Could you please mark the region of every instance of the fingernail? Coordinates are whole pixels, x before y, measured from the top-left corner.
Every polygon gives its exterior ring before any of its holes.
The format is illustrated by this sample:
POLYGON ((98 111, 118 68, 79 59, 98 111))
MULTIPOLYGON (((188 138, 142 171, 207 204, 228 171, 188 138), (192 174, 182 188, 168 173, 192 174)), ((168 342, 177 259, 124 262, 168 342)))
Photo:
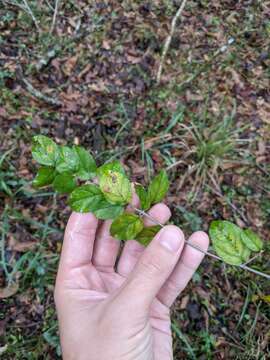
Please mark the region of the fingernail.
POLYGON ((179 249, 182 245, 183 241, 183 236, 181 230, 175 226, 171 225, 172 226, 169 225, 162 229, 160 234, 159 241, 162 246, 171 252, 175 252, 179 250, 179 249))

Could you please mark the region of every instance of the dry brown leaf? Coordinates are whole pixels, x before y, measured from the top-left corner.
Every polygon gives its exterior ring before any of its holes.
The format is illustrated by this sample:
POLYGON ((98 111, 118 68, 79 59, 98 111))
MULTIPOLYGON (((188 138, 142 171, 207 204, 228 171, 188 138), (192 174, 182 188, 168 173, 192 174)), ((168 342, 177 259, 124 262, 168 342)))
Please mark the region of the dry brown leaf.
POLYGON ((104 81, 101 80, 96 83, 90 84, 88 85, 89 89, 90 89, 97 92, 106 92, 107 90, 106 86, 104 82, 104 81))
POLYGON ((25 241, 23 242, 17 242, 11 249, 18 252, 25 252, 34 249, 34 247, 38 244, 34 241, 25 241))
POLYGON ((78 55, 76 55, 68 59, 64 65, 63 70, 65 74, 65 75, 69 76, 72 72, 76 64, 78 59, 78 55))
POLYGON ((181 302, 179 308, 181 310, 187 309, 186 308, 190 298, 189 295, 184 296, 181 300, 181 302))
POLYGON ((136 64, 140 63, 141 59, 141 57, 136 56, 127 54, 127 59, 130 63, 135 64, 136 64))
POLYGON ((6 117, 8 115, 7 112, 4 107, 0 107, 0 117, 6 117))
POLYGON ((188 102, 195 101, 203 101, 204 99, 204 98, 201 94, 197 94, 193 93, 189 90, 187 90, 186 93, 186 99, 188 102))
POLYGON ((18 291, 19 287, 20 286, 16 283, 12 283, 14 284, 11 284, 4 288, 0 288, 0 299, 2 299, 7 298, 12 296, 18 291))
POLYGON ((108 42, 110 41, 104 40, 103 39, 102 46, 103 48, 107 50, 110 50, 111 46, 112 45, 108 42))
POLYGON ((85 68, 79 73, 78 78, 79 79, 80 79, 86 74, 89 72, 92 66, 92 64, 88 63, 90 64, 87 64, 85 68))

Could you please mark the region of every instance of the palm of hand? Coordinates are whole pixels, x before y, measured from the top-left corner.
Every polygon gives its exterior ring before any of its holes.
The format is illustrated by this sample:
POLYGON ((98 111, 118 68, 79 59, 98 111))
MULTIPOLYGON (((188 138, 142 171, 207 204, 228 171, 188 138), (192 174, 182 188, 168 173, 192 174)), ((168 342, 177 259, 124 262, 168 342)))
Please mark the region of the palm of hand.
MULTIPOLYGON (((119 248, 119 242, 109 235, 110 222, 105 222, 98 228, 98 222, 91 214, 83 215, 73 214, 67 227, 56 287, 56 301, 60 325, 64 358, 73 358, 71 354, 74 353, 74 358, 79 359, 77 353, 89 354, 81 359, 154 359, 167 360, 172 359, 172 352, 169 307, 177 295, 186 284, 201 260, 201 258, 190 264, 192 250, 188 249, 184 250, 186 260, 178 263, 178 268, 174 272, 185 271, 184 277, 176 282, 176 274, 172 273, 146 311, 139 311, 142 305, 140 292, 135 291, 133 296, 131 291, 128 298, 124 291, 129 285, 129 279, 136 270, 136 263, 145 249, 135 241, 128 241, 125 245, 115 271, 115 263, 119 248), (80 326, 81 331, 76 331, 76 326, 80 326), (104 334, 106 334, 106 341, 104 346, 104 334), (92 345, 89 351, 89 341, 92 345), (110 348, 114 349, 112 354, 110 348), (63 346, 64 341, 67 345, 63 346)), ((169 209, 160 203, 151 210, 151 215, 161 222, 166 222, 170 214, 169 209)))
MULTIPOLYGON (((88 298, 88 304, 82 320, 86 320, 89 316, 87 322, 91 323, 93 316, 93 311, 103 314, 104 309, 111 301, 114 296, 127 279, 114 271, 109 272, 96 269, 94 265, 91 264, 78 269, 74 273, 74 278, 70 277, 70 285, 73 284, 72 295, 78 305, 78 310, 85 306, 85 299, 88 298)), ((140 331, 139 339, 145 344, 136 344, 147 350, 135 359, 151 359, 155 353, 154 359, 172 359, 171 348, 171 326, 169 308, 156 299, 151 306, 148 317, 141 319, 138 324, 131 327, 124 323, 120 328, 123 330, 124 335, 128 329, 128 337, 137 336, 140 331)), ((108 318, 104 327, 105 328, 115 321, 119 322, 119 312, 114 318, 108 318)), ((122 306, 120 311, 129 311, 128 304, 127 307, 122 306)), ((120 359, 122 354, 118 354, 115 359, 120 359)), ((130 358, 133 358, 134 354, 130 354, 130 358)), ((119 330, 116 336, 119 337, 119 330)), ((128 348, 130 344, 126 344, 128 348)))

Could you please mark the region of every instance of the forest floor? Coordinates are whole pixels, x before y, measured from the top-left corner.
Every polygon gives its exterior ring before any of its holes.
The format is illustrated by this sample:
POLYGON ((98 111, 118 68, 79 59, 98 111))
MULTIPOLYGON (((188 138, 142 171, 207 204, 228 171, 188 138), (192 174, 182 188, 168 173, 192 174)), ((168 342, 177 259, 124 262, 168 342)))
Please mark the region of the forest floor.
MULTIPOLYGON (((172 209, 174 223, 182 227, 187 235, 198 229, 207 230, 211 219, 228 219, 242 226, 250 226, 264 239, 266 251, 251 264, 255 269, 269 273, 270 257, 270 0, 231 1, 188 0, 176 28, 163 68, 160 85, 156 80, 163 47, 170 30, 171 21, 180 5, 179 1, 158 0, 154 1, 112 0, 93 2, 83 0, 59 2, 57 12, 53 0, 0 0, 0 219, 1 239, 0 278, 0 359, 60 359, 58 330, 53 299, 54 283, 65 224, 70 213, 63 196, 55 196, 50 190, 34 191, 31 186, 36 166, 31 157, 31 137, 36 134, 50 135, 60 144, 81 144, 91 150, 99 162, 119 158, 130 170, 132 179, 144 183, 159 169, 166 167, 172 184, 166 201, 172 209)), ((270 359, 270 326, 269 281, 232 266, 227 266, 206 257, 188 287, 175 303, 172 313, 175 359, 270 359)))

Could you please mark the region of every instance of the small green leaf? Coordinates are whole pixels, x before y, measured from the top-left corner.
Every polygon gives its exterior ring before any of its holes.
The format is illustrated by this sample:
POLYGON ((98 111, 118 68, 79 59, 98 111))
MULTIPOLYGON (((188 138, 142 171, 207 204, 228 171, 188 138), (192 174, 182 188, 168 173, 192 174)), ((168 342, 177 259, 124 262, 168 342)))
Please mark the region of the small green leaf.
POLYGON ((222 250, 217 244, 214 246, 215 252, 216 250, 217 255, 221 257, 223 261, 231 265, 241 265, 243 262, 243 258, 237 255, 230 255, 222 250))
POLYGON ((245 246, 244 245, 241 238, 241 229, 234 224, 228 221, 217 220, 211 222, 209 233, 215 250, 220 257, 226 262, 231 264, 242 263, 246 256, 245 246))
POLYGON ((99 208, 93 212, 98 219, 105 220, 110 219, 114 219, 123 213, 124 209, 124 207, 120 205, 117 205, 109 203, 108 201, 104 199, 99 205, 99 208))
POLYGON ((144 229, 136 236, 136 240, 145 246, 148 245, 155 236, 161 229, 161 227, 160 225, 156 225, 154 226, 142 228, 144 229))
POLYGON ((68 172, 75 172, 78 170, 79 166, 79 157, 75 149, 71 148, 67 146, 61 146, 59 149, 59 156, 57 160, 56 168, 59 173, 68 172))
POLYGON ((250 229, 244 229, 246 230, 242 230, 242 240, 245 245, 252 251, 257 252, 263 249, 263 242, 259 236, 254 232, 250 229))
POLYGON ((165 170, 161 170, 161 172, 156 176, 154 178, 151 182, 148 188, 148 192, 149 200, 151 204, 155 204, 163 200, 168 190, 169 186, 169 181, 166 173, 165 170))
POLYGON ((138 184, 136 184, 135 187, 136 194, 138 195, 140 202, 140 208, 145 211, 149 209, 151 204, 150 205, 150 200, 147 192, 142 185, 138 184))
POLYGON ((58 174, 55 178, 53 184, 53 188, 58 192, 62 194, 72 192, 76 186, 76 182, 71 173, 67 172, 63 172, 65 173, 58 174))
POLYGON ((59 152, 57 144, 54 141, 47 137, 42 135, 38 135, 33 137, 32 154, 33 158, 39 163, 43 165, 50 166, 55 166, 56 161, 58 157, 59 152))
POLYGON ((88 180, 92 178, 96 175, 96 171, 97 169, 95 161, 91 154, 81 146, 74 146, 74 148, 77 153, 79 160, 79 166, 77 171, 76 174, 81 180, 88 180))
POLYGON ((77 212, 93 212, 98 209, 101 203, 104 199, 104 196, 97 185, 88 184, 87 185, 83 185, 73 190, 69 197, 68 203, 72 209, 73 210, 77 212))
POLYGON ((132 191, 131 184, 127 177, 121 173, 112 170, 108 170, 101 175, 100 180, 100 188, 104 195, 106 199, 110 202, 114 204, 119 204, 123 205, 127 204, 131 201, 132 195, 132 191))
POLYGON ((137 235, 143 228, 143 224, 142 219, 138 216, 134 214, 128 213, 124 213, 114 220, 112 224, 110 229, 111 235, 120 240, 128 240, 135 239, 137 235))
POLYGON ((118 172, 124 175, 125 175, 125 171, 122 165, 119 161, 114 161, 112 162, 106 163, 98 168, 97 171, 98 178, 99 176, 100 178, 103 174, 108 172, 109 171, 113 171, 118 172))
POLYGON ((243 262, 247 262, 250 257, 251 252, 249 248, 245 247, 244 248, 242 255, 242 258, 243 262))
POLYGON ((98 219, 106 220, 107 219, 113 219, 118 216, 122 213, 124 208, 119 205, 114 205, 108 202, 101 191, 98 186, 90 184, 82 185, 71 192, 68 203, 74 211, 83 213, 88 212, 93 212, 98 219))
POLYGON ((37 188, 38 188, 52 184, 53 180, 54 182, 55 174, 55 169, 51 167, 46 167, 44 166, 39 169, 35 178, 32 183, 33 186, 37 188))

